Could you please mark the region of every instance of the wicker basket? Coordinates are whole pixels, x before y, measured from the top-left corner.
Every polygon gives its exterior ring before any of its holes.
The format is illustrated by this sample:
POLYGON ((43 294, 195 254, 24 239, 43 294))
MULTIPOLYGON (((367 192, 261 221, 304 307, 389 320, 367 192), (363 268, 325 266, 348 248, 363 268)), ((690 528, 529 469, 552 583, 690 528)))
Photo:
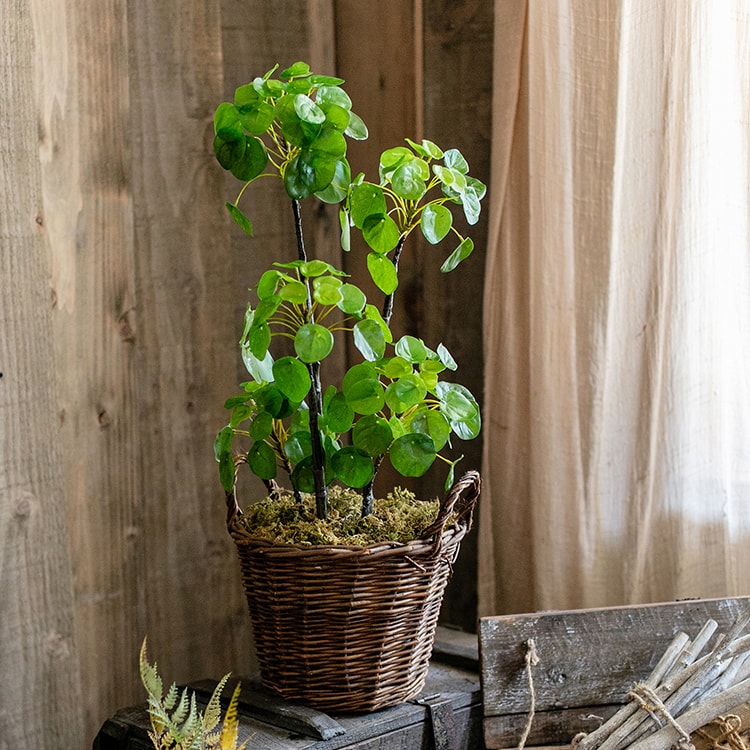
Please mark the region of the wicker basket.
POLYGON ((469 530, 480 487, 480 475, 473 470, 464 475, 449 492, 437 518, 421 539, 406 544, 386 543, 360 547, 274 545, 249 535, 241 523, 241 513, 234 493, 227 494, 227 527, 238 548, 244 588, 248 601, 263 684, 291 702, 299 702, 325 711, 348 712, 370 711, 401 703, 416 696, 424 686, 442 599, 462 539, 469 530))

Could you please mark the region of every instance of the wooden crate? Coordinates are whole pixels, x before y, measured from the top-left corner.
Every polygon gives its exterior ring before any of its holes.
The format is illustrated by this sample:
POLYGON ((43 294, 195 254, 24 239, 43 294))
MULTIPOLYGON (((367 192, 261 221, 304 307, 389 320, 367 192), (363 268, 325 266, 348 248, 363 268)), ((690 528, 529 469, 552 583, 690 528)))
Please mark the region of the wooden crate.
POLYGON ((484 710, 484 738, 487 749, 516 748, 526 725, 530 707, 530 692, 526 664, 528 641, 533 639, 539 662, 531 669, 535 698, 535 712, 527 747, 568 745, 576 733, 591 731, 620 707, 631 687, 648 676, 676 633, 682 630, 693 638, 708 619, 716 620, 721 630, 726 630, 750 604, 750 597, 723 599, 698 599, 659 604, 586 610, 560 611, 481 618, 479 629, 479 641, 484 710))
MULTIPOLYGON (((242 678, 242 693, 240 701, 240 741, 249 738, 248 750, 346 750, 356 748, 363 750, 477 750, 482 749, 482 712, 476 636, 442 629, 438 632, 426 686, 416 700, 385 710, 359 715, 331 715, 283 702, 261 689, 254 678, 242 678)), ((147 732, 150 726, 145 703, 120 710, 105 722, 93 743, 93 750, 151 750, 147 732)), ((204 705, 214 688, 216 680, 203 680, 189 684, 204 705)), ((231 683, 224 694, 228 696, 233 688, 231 683)))

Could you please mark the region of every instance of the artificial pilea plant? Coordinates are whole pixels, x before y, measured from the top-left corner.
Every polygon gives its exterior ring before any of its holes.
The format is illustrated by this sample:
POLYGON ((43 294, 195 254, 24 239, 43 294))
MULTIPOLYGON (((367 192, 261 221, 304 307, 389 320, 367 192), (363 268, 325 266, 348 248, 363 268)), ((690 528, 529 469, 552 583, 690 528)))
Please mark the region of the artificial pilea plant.
POLYGON ((241 458, 267 484, 276 478, 279 467, 288 474, 295 495, 315 493, 317 518, 327 517, 327 485, 334 480, 363 491, 363 516, 372 510, 374 477, 385 455, 401 476, 420 477, 438 457, 449 466, 446 487, 452 484, 455 462, 440 455, 453 433, 463 440, 478 436, 481 416, 476 400, 464 386, 442 379, 444 372, 456 370, 456 363, 442 344, 433 350, 417 337, 404 336, 394 340, 390 327, 400 257, 406 240, 416 228, 434 246, 453 236, 458 243, 440 268, 450 272, 473 251, 473 240, 462 237, 454 225, 451 207, 460 206, 469 224, 477 223, 486 186, 468 174, 468 163, 457 149, 444 151, 428 139, 388 149, 380 157, 378 183, 353 175, 346 157, 347 138, 366 139, 367 129, 338 78, 313 74, 306 63, 298 62, 275 76, 279 66, 236 90, 233 103, 222 102, 216 110, 214 150, 220 165, 244 183, 235 201, 226 205, 236 222, 252 236, 252 222, 238 206, 249 185, 265 175, 280 177, 290 201, 297 241, 297 259, 274 261, 255 286, 257 304, 248 306, 240 344, 243 360, 252 379, 225 406, 232 411, 229 424, 218 434, 215 447, 223 488, 232 492, 235 480, 234 437, 244 436, 252 445, 241 458), (299 203, 310 196, 339 206, 342 249, 349 251, 352 228, 361 232, 369 249, 365 262, 372 280, 385 297, 380 307, 373 305, 339 268, 306 255, 299 203), (321 364, 332 351, 337 337, 349 334, 363 359, 349 368, 340 384, 322 385, 321 364), (275 338, 292 340, 294 353, 274 359, 270 350, 275 338))
POLYGON ((184 688, 181 692, 173 682, 166 693, 156 664, 149 663, 147 655, 147 642, 145 638, 141 648, 139 663, 141 679, 147 693, 149 715, 151 726, 149 737, 156 750, 245 750, 247 741, 238 746, 239 730, 238 706, 240 687, 238 682, 222 719, 220 697, 230 675, 225 675, 217 684, 203 712, 198 709, 195 695, 184 688))

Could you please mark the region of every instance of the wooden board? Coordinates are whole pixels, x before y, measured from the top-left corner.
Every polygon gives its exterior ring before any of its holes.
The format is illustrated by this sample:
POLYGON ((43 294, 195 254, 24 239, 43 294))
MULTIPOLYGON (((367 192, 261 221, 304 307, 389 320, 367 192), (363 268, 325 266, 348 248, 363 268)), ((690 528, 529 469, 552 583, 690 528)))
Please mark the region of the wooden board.
POLYGON ((726 630, 750 604, 750 597, 692 600, 660 604, 489 617, 480 619, 480 657, 485 717, 485 741, 488 748, 509 748, 517 745, 531 705, 525 662, 528 640, 534 640, 539 662, 532 670, 536 709, 529 745, 567 744, 577 732, 592 729, 591 723, 580 718, 591 714, 606 719, 621 704, 633 683, 647 677, 676 633, 682 630, 693 638, 708 619, 717 620, 720 632, 726 630))
MULTIPOLYGON (((432 750, 436 747, 430 717, 432 709, 440 707, 447 711, 456 728, 451 744, 442 746, 451 750, 464 747, 478 750, 482 747, 481 732, 482 715, 478 672, 432 663, 426 688, 417 699, 392 708, 368 714, 352 715, 327 715, 313 710, 282 703, 282 709, 276 717, 271 716, 275 699, 262 691, 252 679, 244 679, 240 704, 240 741, 249 739, 248 750, 344 750, 356 748, 367 750, 432 750)), ((104 724, 94 743, 94 750, 144 750, 150 747, 147 741, 149 719, 144 704, 119 711, 104 724)), ((209 680, 190 685, 206 700, 216 682, 209 680)))

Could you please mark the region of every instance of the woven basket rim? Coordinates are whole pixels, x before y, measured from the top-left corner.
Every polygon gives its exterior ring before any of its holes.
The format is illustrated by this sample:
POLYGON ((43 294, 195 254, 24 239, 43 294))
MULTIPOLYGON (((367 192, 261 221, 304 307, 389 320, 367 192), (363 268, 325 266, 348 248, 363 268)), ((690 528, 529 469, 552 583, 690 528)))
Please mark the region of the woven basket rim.
POLYGON ((408 542, 389 541, 372 543, 367 545, 308 545, 274 542, 263 537, 251 536, 241 525, 241 520, 237 519, 229 530, 236 544, 260 550, 265 554, 309 556, 357 556, 368 557, 404 554, 419 554, 432 550, 438 537, 446 544, 454 535, 461 540, 468 530, 468 523, 458 522, 439 533, 434 532, 428 536, 422 536, 408 542))
POLYGON ((436 553, 440 547, 451 541, 454 536, 460 541, 471 528, 474 508, 479 495, 481 482, 479 472, 470 470, 454 483, 439 511, 435 522, 423 530, 421 536, 408 542, 388 541, 371 543, 367 545, 306 545, 277 542, 251 535, 242 525, 242 512, 237 503, 235 492, 227 493, 227 528, 235 543, 258 552, 277 556, 324 557, 351 557, 360 556, 370 558, 394 555, 436 553), (448 524, 449 519, 456 509, 456 519, 448 524))

